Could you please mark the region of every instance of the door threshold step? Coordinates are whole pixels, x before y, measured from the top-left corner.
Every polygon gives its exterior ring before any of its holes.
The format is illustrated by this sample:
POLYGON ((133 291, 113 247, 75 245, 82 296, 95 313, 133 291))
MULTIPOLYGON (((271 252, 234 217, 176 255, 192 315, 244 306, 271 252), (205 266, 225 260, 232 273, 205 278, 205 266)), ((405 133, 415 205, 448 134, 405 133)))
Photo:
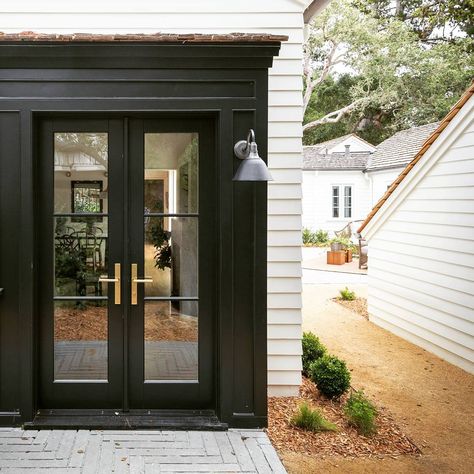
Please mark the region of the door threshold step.
POLYGON ((145 430, 188 430, 211 431, 224 431, 228 429, 227 423, 222 423, 213 412, 188 411, 180 410, 175 412, 166 410, 162 412, 158 411, 141 413, 131 412, 127 413, 121 412, 99 413, 87 413, 76 411, 69 413, 63 411, 47 410, 47 412, 39 412, 32 422, 24 423, 24 429, 38 430, 45 429, 75 429, 110 430, 132 430, 136 429, 145 430))

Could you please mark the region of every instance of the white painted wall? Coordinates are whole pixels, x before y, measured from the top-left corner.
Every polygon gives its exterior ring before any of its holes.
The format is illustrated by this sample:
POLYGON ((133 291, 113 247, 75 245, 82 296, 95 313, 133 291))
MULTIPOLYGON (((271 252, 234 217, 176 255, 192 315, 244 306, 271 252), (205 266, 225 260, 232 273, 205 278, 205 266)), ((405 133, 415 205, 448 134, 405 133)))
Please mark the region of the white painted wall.
POLYGON ((2 2, 0 9, 0 31, 8 32, 29 31, 63 33, 86 32, 100 34, 111 32, 129 33, 138 32, 146 33, 163 32, 194 33, 260 32, 289 35, 289 41, 282 45, 280 56, 275 59, 269 80, 269 164, 275 181, 269 185, 268 250, 268 372, 269 393, 273 395, 297 395, 301 377, 301 215, 302 117, 302 68, 303 12, 309 0, 241 0, 237 3, 219 0, 176 0, 172 2, 161 0, 126 0, 83 0, 76 2, 53 0, 46 2, 24 0, 19 2, 2 2))
POLYGON ((391 169, 376 171, 369 171, 367 174, 370 181, 370 195, 371 207, 373 207, 384 194, 388 188, 399 175, 403 170, 405 166, 400 167, 391 169))
POLYGON ((470 98, 363 231, 369 243, 369 311, 371 321, 463 368, 474 374, 474 97, 470 98))
POLYGON ((341 171, 303 170, 303 227, 308 228, 314 231, 321 229, 329 231, 331 236, 334 230, 341 230, 348 222, 358 220, 364 220, 371 208, 371 184, 366 174, 359 170, 351 171, 345 170, 341 171), (332 185, 352 185, 352 218, 332 218, 332 185))

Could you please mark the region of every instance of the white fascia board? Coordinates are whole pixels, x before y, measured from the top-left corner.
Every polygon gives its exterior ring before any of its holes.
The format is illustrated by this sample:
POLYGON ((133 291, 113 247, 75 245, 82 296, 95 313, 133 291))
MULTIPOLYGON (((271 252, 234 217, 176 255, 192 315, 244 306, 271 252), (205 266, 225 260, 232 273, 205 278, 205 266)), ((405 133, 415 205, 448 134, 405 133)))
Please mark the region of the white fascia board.
POLYGON ((438 161, 448 150, 469 125, 473 117, 474 107, 474 96, 472 96, 464 105, 437 138, 418 162, 410 171, 387 200, 368 223, 361 233, 364 238, 369 241, 392 214, 401 204, 438 161))

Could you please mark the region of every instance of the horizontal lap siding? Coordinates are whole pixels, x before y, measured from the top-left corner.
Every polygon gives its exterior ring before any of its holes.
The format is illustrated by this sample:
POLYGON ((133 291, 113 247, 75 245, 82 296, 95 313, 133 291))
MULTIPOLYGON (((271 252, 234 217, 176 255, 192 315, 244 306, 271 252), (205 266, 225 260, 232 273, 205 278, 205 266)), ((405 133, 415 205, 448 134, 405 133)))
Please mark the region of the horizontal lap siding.
MULTIPOLYGON (((463 132, 375 233, 369 241, 370 266, 369 275, 369 313, 372 321, 404 338, 429 350, 448 361, 474 374, 474 123, 461 123, 456 126, 464 128, 463 132)), ((465 107, 471 107, 471 114, 466 116, 464 120, 472 119, 472 99, 465 107)))
POLYGON ((274 60, 269 79, 269 122, 268 161, 275 181, 269 184, 268 251, 268 304, 269 390, 271 394, 280 395, 297 394, 300 381, 301 327, 301 233, 302 95, 302 53, 303 27, 302 6, 293 0, 243 0, 236 4, 231 2, 182 0, 173 3, 163 1, 147 2, 139 0, 129 4, 119 4, 109 7, 101 2, 86 0, 79 3, 53 1, 38 8, 15 4, 1 5, 0 31, 8 32, 26 30, 63 33, 87 32, 92 33, 152 33, 157 32, 200 33, 259 32, 289 35, 289 41, 283 44, 278 58, 274 60))

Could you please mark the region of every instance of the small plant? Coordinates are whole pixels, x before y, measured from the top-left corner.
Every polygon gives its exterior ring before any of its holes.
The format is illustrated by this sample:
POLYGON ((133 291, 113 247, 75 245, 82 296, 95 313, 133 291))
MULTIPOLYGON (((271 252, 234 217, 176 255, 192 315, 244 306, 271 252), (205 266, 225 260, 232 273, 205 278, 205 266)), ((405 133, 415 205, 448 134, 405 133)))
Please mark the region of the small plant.
POLYGON ((325 230, 320 229, 313 233, 309 228, 304 228, 302 234, 303 245, 314 245, 319 246, 326 245, 329 241, 329 237, 328 232, 324 231, 325 230))
POLYGON ((303 374, 309 377, 309 368, 312 363, 326 354, 327 350, 325 346, 321 343, 318 337, 311 332, 303 332, 302 344, 303 354, 302 356, 303 374))
POLYGON ((315 243, 315 238, 314 234, 310 229, 304 228, 302 232, 302 236, 303 244, 306 245, 311 245, 315 243))
POLYGON ((290 420, 290 424, 305 430, 316 432, 325 431, 337 431, 337 426, 325 419, 319 410, 313 409, 304 401, 298 408, 297 411, 290 420))
POLYGON ((376 433, 376 424, 375 422, 377 414, 375 406, 370 402, 362 391, 355 391, 350 396, 345 406, 344 411, 351 425, 355 427, 359 432, 365 436, 369 436, 376 433))
POLYGON ((349 389, 351 377, 346 365, 345 362, 334 356, 328 355, 324 355, 324 356, 312 363, 309 368, 309 374, 311 379, 316 385, 319 391, 328 398, 338 398, 349 389))
POLYGON ((340 290, 341 299, 347 301, 352 301, 356 299, 356 295, 354 291, 349 290, 347 286, 344 289, 340 290))
POLYGON ((329 242, 329 236, 328 232, 321 229, 318 229, 314 234, 316 242, 316 243, 321 244, 325 244, 329 242))

